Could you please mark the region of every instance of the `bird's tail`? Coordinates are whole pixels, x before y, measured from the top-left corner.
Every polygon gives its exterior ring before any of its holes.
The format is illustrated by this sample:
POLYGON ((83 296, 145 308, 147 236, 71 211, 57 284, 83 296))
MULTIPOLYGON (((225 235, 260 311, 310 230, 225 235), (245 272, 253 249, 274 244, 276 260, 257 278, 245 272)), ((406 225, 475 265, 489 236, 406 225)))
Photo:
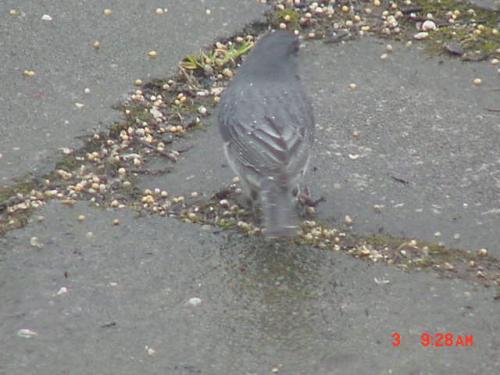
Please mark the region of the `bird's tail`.
POLYGON ((292 237, 297 234, 299 222, 297 211, 296 211, 290 189, 278 187, 273 181, 266 181, 263 185, 261 191, 262 207, 264 220, 264 224, 266 229, 265 235, 269 237, 292 237))

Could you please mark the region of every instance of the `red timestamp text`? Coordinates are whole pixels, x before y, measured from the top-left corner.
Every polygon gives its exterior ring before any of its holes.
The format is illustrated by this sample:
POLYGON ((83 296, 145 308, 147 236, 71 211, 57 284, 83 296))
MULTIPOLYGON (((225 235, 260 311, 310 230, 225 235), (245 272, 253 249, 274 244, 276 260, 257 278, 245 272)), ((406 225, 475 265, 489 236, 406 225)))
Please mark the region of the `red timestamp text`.
MULTIPOLYGON (((440 332, 432 334, 428 332, 423 332, 420 336, 420 345, 424 347, 433 347, 437 348, 442 347, 474 347, 474 335, 461 335, 455 334, 451 332, 440 332)), ((400 333, 396 332, 391 334, 392 339, 391 343, 393 347, 399 347, 402 342, 402 338, 400 333)))

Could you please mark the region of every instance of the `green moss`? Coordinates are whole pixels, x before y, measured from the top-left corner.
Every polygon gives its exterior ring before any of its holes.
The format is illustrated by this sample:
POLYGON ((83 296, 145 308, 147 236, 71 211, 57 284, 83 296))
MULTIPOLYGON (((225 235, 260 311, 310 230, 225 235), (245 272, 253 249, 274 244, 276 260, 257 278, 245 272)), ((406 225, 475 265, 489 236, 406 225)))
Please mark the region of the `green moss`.
MULTIPOLYGON (((441 53, 445 52, 444 44, 453 42, 458 44, 462 48, 465 53, 461 56, 465 60, 482 60, 494 55, 496 50, 500 47, 500 34, 493 32, 500 19, 500 12, 491 11, 480 9, 465 3, 459 3, 454 0, 416 0, 416 4, 423 9, 417 13, 424 18, 426 14, 431 13, 436 20, 443 23, 437 30, 430 32, 429 39, 422 42, 427 44, 428 51, 435 53, 441 53), (449 17, 447 13, 451 11, 459 11, 460 13, 456 19, 454 24, 447 24, 449 17), (473 9, 473 13, 468 11, 473 9)), ((407 21, 407 33, 413 32, 413 27, 414 21, 407 21)))

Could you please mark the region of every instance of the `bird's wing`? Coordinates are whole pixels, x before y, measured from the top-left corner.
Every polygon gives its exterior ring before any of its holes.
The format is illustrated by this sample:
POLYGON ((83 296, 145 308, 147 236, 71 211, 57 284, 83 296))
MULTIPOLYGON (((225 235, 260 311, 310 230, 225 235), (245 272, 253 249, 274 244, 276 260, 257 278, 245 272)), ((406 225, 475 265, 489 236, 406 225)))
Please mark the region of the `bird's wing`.
POLYGON ((286 173, 292 176, 300 172, 307 162, 310 147, 313 139, 314 123, 311 106, 306 97, 300 84, 287 83, 282 85, 278 83, 240 84, 235 85, 226 92, 221 103, 221 109, 219 113, 219 121, 221 133, 224 140, 228 145, 232 155, 240 165, 254 169, 258 173, 265 176, 286 173))

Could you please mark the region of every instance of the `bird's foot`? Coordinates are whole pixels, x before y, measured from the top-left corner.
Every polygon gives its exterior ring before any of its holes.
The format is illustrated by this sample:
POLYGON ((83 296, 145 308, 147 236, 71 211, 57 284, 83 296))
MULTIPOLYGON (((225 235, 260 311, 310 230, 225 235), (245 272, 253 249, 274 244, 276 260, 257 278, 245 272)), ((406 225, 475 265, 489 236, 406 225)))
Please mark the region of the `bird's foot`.
POLYGON ((302 190, 297 192, 296 196, 299 208, 302 216, 310 218, 315 216, 316 208, 321 202, 326 201, 325 197, 321 197, 318 199, 313 199, 309 189, 306 185, 302 190))

